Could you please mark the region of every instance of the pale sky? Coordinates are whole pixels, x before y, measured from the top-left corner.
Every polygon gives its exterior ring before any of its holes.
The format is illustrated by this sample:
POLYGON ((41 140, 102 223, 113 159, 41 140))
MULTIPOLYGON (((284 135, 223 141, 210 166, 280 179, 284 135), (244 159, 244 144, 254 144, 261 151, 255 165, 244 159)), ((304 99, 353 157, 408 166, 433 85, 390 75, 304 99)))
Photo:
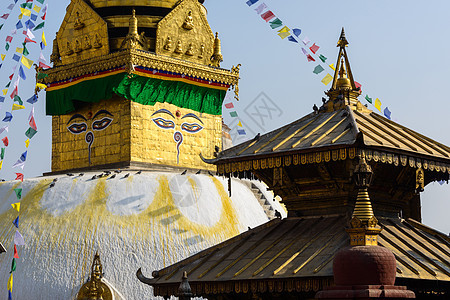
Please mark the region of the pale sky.
MULTIPOLYGON (((450 69, 450 2, 445 0, 426 1, 387 0, 367 1, 354 0, 332 1, 259 0, 259 3, 266 3, 269 9, 290 28, 302 29, 301 39, 307 37, 322 48, 318 51, 328 58, 327 63, 335 63, 337 52, 336 43, 344 26, 349 43, 348 52, 354 77, 362 86, 363 93, 381 100, 383 107, 388 106, 395 121, 446 145, 450 145, 450 132, 447 124, 450 110, 449 97, 445 91, 450 69)), ((244 0, 205 0, 208 11, 208 19, 214 32, 218 31, 221 39, 224 58, 222 65, 226 69, 241 62, 240 101, 234 104, 249 138, 258 132, 264 133, 300 118, 311 112, 314 104, 320 106, 324 91, 328 89, 321 81, 326 72, 316 75, 312 71, 318 62, 308 62, 302 52, 300 45, 281 39, 254 10, 258 4, 248 8, 244 0), (268 116, 261 119, 254 115, 255 103, 259 103, 272 103, 272 110, 262 114, 268 116)), ((45 115, 45 93, 41 92, 39 101, 35 106, 35 116, 39 133, 32 139, 28 152, 27 163, 24 170, 25 177, 35 177, 51 170, 51 118, 45 115)), ((422 194, 423 223, 448 234, 450 230, 450 221, 447 214, 450 209, 450 188, 448 184, 431 183, 422 194)), ((26 103, 26 110, 15 111, 8 135, 11 144, 7 149, 0 178, 14 179, 16 169, 10 168, 25 150, 24 142, 26 138, 23 134, 28 127, 27 119, 31 106, 26 103)), ((63 19, 69 0, 47 0, 49 7, 45 29, 48 45, 43 53, 49 61, 53 39, 63 19)), ((23 40, 20 29, 11 46, 1 70, 0 85, 2 89, 8 82, 12 67, 11 56, 23 40)), ((28 80, 19 84, 20 95, 24 101, 32 95, 34 71, 26 70, 28 80)), ((18 8, 16 7, 0 32, 0 40, 4 41, 17 22, 18 8)), ((235 130, 237 120, 229 116, 229 110, 224 109, 225 121, 235 130)), ((13 104, 8 97, 0 110, 1 119, 13 104)), ((30 58, 36 61, 39 56, 39 48, 30 44, 30 58)), ((2 14, 8 12, 6 8, 14 0, 2 1, 0 8, 2 14)), ((0 45, 0 53, 6 53, 3 41, 0 45)), ((41 31, 36 31, 36 36, 39 41, 41 31)))

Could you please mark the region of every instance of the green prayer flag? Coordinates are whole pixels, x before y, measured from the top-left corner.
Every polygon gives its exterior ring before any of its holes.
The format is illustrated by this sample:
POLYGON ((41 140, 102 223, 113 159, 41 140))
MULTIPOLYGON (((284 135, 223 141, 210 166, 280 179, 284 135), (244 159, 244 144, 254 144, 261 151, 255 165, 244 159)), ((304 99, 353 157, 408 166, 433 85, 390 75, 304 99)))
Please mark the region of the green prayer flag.
POLYGON ((8 43, 6 43, 5 48, 7 51, 9 50, 10 46, 8 43))
POLYGON ((1 148, 1 150, 0 157, 2 161, 4 158, 5 152, 5 148, 1 148))
POLYGON ((236 111, 232 111, 234 112, 230 112, 230 116, 234 118, 234 117, 238 117, 238 115, 236 111))
POLYGON ((18 189, 14 189, 14 190, 16 194, 17 199, 20 200, 22 196, 22 188, 16 188, 18 189))
POLYGON ((23 105, 23 101, 21 99, 17 94, 15 97, 14 95, 14 102, 19 102, 19 105, 23 105))
POLYGON ((321 54, 319 57, 320 60, 325 63, 325 61, 328 59, 326 57, 321 54))
POLYGON ((12 261, 11 269, 10 273, 12 273, 16 271, 16 262, 14 257, 12 261))
POLYGON ((366 94, 365 98, 368 102, 372 104, 373 102, 372 103, 372 98, 371 98, 367 95, 366 94))
POLYGON ((45 0, 36 0, 40 3, 43 4, 45 0))
POLYGON ((324 69, 321 65, 317 65, 314 70, 313 73, 318 74, 324 71, 324 69))
POLYGON ((29 54, 29 52, 25 46, 24 44, 23 51, 23 55, 28 56, 29 54))
POLYGON ((0 30, 1 30, 4 24, 3 24, 1 25, 0 26, 0 30))
POLYGON ((276 19, 270 22, 270 25, 272 29, 274 29, 282 26, 283 25, 282 21, 278 18, 276 18, 276 19))
POLYGON ((38 30, 44 27, 45 26, 45 22, 43 22, 39 24, 32 30, 34 31, 38 30))
POLYGON ((22 3, 20 6, 20 7, 25 8, 30 8, 31 10, 32 6, 32 2, 27 2, 29 3, 22 3))
POLYGON ((40 81, 41 80, 45 78, 48 77, 48 74, 42 73, 38 73, 37 77, 40 81))
POLYGON ((5 87, 5 88, 9 88, 11 83, 11 80, 5 87))
POLYGON ((26 132, 25 134, 29 139, 33 139, 32 138, 37 132, 37 131, 30 127, 26 132))

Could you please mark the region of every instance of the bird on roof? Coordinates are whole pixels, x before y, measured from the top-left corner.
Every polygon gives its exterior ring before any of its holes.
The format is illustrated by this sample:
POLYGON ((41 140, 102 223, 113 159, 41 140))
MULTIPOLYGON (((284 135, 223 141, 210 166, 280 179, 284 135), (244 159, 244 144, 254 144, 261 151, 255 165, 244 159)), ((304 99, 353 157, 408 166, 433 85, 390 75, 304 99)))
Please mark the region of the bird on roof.
POLYGON ((72 177, 70 176, 75 176, 73 175, 75 174, 69 173, 65 175, 72 177))
POLYGON ((127 173, 126 176, 125 174, 123 178, 128 178, 130 174, 131 173, 127 173))
POLYGON ((79 176, 80 177, 84 176, 84 173, 80 173, 79 176))
POLYGON ((118 174, 122 172, 121 170, 115 170, 114 172, 118 174))
POLYGON ((55 178, 54 177, 53 182, 55 182, 59 179, 55 178))
POLYGON ((201 170, 199 170, 194 174, 198 174, 196 175, 201 174, 201 170))
POLYGON ((92 180, 93 180, 97 179, 97 175, 93 175, 91 179, 92 180))
POLYGON ((181 175, 185 175, 187 172, 187 170, 184 170, 181 174, 181 175))
POLYGON ((49 187, 52 188, 55 186, 55 182, 51 182, 53 183, 50 183, 49 187))
POLYGON ((109 175, 111 174, 111 171, 104 171, 104 174, 109 175))
POLYGON ((315 103, 313 106, 313 110, 316 114, 317 113, 319 109, 315 103))
POLYGON ((108 178, 111 179, 112 179, 116 177, 116 174, 113 174, 113 175, 108 178))
POLYGON ((138 175, 142 173, 141 169, 140 171, 139 171, 135 174, 138 175))
POLYGON ((277 210, 275 210, 275 217, 281 219, 282 217, 281 213, 277 210))
POLYGON ((255 136, 254 140, 258 141, 260 138, 260 133, 259 133, 255 136))

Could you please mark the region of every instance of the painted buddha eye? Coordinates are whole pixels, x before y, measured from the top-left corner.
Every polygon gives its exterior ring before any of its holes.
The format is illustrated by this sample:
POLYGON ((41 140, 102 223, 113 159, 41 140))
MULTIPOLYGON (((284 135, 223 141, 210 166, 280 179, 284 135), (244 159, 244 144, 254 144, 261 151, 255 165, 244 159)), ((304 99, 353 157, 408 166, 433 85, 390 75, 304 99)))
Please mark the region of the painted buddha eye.
POLYGON ((75 123, 71 125, 66 128, 72 133, 75 134, 79 134, 86 131, 87 130, 87 126, 86 123, 75 123))
POLYGON ((172 121, 164 119, 159 117, 160 118, 156 118, 152 119, 155 124, 159 127, 163 129, 174 129, 175 127, 175 123, 172 121))
POLYGON ((189 133, 196 133, 202 130, 203 128, 202 126, 196 123, 184 123, 181 125, 181 129, 189 133))
POLYGON ((113 120, 110 118, 106 117, 100 120, 94 121, 92 125, 92 129, 98 131, 106 129, 112 122, 113 120))

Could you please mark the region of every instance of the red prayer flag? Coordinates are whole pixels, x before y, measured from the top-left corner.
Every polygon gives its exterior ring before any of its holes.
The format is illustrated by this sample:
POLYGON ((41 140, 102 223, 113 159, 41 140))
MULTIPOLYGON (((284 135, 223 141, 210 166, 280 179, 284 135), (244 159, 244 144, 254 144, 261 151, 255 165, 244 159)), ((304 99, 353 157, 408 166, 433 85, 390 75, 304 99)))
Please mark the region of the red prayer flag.
POLYGON ((46 12, 41 18, 43 18, 41 19, 45 21, 46 16, 46 12))
POLYGON ((310 48, 311 52, 315 54, 316 54, 316 53, 319 49, 320 47, 318 46, 314 43, 310 48))
POLYGON ((18 95, 18 87, 16 86, 10 96, 12 100, 13 99, 14 99, 15 96, 18 95))
POLYGON ((9 16, 9 14, 3 14, 0 18, 2 18, 6 20, 9 16))
POLYGON ((14 76, 14 73, 9 76, 10 82, 14 76))
POLYGON ((39 67, 44 69, 48 69, 51 68, 47 65, 41 62, 39 62, 39 67))
POLYGON ((27 37, 25 37, 25 42, 28 43, 29 42, 36 43, 38 42, 34 41, 27 37))
POLYGON ((6 38, 6 42, 7 42, 11 43, 13 39, 13 37, 11 36, 7 36, 6 38))
POLYGON ((26 3, 33 2, 33 0, 26 0, 26 3))
POLYGON ((268 22, 275 17, 274 13, 273 12, 269 10, 270 11, 264 12, 266 13, 261 14, 261 17, 267 22, 268 22))
POLYGON ((32 116, 29 122, 30 127, 37 131, 37 127, 35 121, 34 116, 32 116))
POLYGON ((226 104, 225 103, 225 107, 228 109, 230 109, 234 108, 233 102, 232 104, 231 102, 226 104))
POLYGON ((19 259, 19 257, 16 245, 14 245, 14 258, 19 259))
POLYGON ((307 58, 308 62, 315 61, 315 59, 309 54, 308 53, 307 58))
POLYGON ((355 81, 355 84, 356 88, 360 88, 360 92, 362 92, 361 87, 363 86, 361 84, 355 81))
POLYGON ((23 183, 24 175, 21 173, 16 173, 17 176, 15 180, 21 180, 23 183))
POLYGON ((4 137, 2 140, 3 143, 6 148, 9 144, 9 141, 7 137, 4 137))

